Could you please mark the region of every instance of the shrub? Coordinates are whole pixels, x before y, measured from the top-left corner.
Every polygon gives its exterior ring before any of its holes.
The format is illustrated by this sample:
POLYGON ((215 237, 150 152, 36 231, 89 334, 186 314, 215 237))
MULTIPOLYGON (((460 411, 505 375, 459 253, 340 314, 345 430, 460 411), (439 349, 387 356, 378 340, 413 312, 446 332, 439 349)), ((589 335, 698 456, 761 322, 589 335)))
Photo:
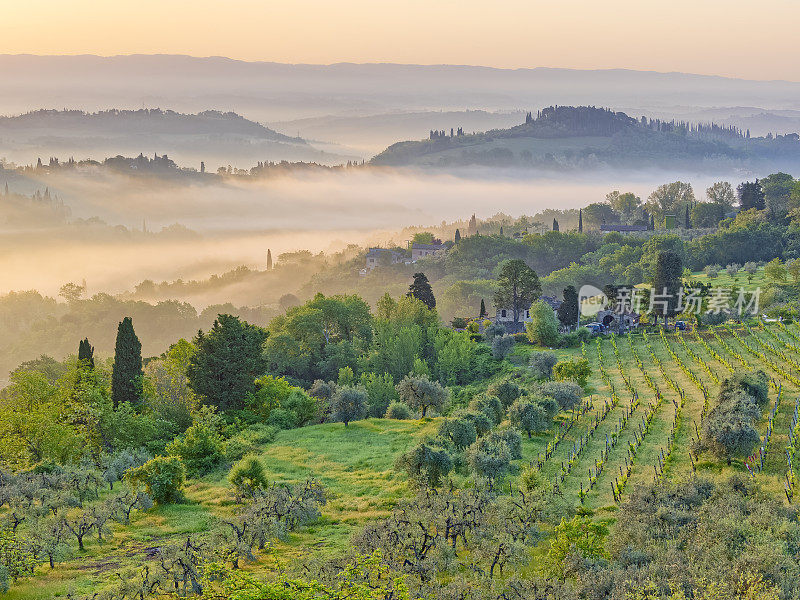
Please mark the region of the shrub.
POLYGON ((235 435, 224 443, 224 455, 226 460, 231 462, 238 461, 247 454, 256 452, 274 440, 278 429, 264 424, 254 424, 235 435))
POLYGON ((473 398, 468 407, 472 410, 484 413, 495 425, 500 423, 503 419, 505 412, 501 403, 497 397, 482 394, 473 398))
POLYGON ((561 410, 561 408, 557 401, 552 396, 536 396, 531 398, 533 402, 542 408, 547 414, 551 421, 561 410))
POLYGON ((346 426, 352 421, 363 419, 367 413, 367 393, 362 389, 351 387, 339 387, 333 397, 331 403, 332 415, 333 421, 343 422, 346 426))
POLYGON ((372 417, 384 417, 390 404, 398 399, 398 395, 394 385, 394 381, 392 375, 388 373, 383 374, 371 373, 362 374, 360 381, 362 387, 366 390, 368 398, 368 414, 372 417))
POLYGON ((409 476, 419 482, 434 487, 438 486, 442 479, 453 469, 453 462, 449 453, 445 450, 428 442, 422 442, 399 457, 396 463, 396 469, 406 471, 409 476))
POLYGON ((469 420, 474 426, 478 436, 483 436, 491 430, 493 426, 493 422, 484 412, 472 410, 459 410, 452 414, 452 418, 464 419, 469 420))
POLYGON ((553 368, 558 361, 556 354, 551 352, 544 351, 540 352, 535 352, 531 353, 529 362, 531 373, 538 379, 551 379, 553 374, 553 368))
POLYGON ((575 383, 562 381, 556 382, 547 382, 541 385, 539 389, 542 395, 549 397, 556 401, 562 410, 571 410, 580 403, 583 392, 583 388, 575 383))
POLYGON ((522 459, 522 442, 520 434, 513 428, 503 426, 490 433, 489 437, 505 443, 508 448, 511 460, 517 460, 522 459))
POLYGON ((410 419, 412 416, 411 409, 405 403, 399 402, 391 402, 386 411, 385 418, 389 419, 406 420, 410 419))
POLYGON ((455 448, 462 450, 474 443, 477 439, 477 432, 474 424, 470 419, 453 417, 444 420, 440 425, 438 432, 439 436, 451 442, 455 448))
POLYGON ((518 384, 508 381, 503 381, 503 382, 493 384, 488 390, 489 394, 498 398, 505 409, 512 404, 516 399, 523 395, 523 391, 518 384))
POLYGON ((509 409, 509 419, 513 426, 527 433, 529 440, 532 436, 532 433, 537 433, 545 431, 550 425, 552 420, 543 406, 524 399, 519 399, 513 403, 509 409))
POLYGON ((295 413, 282 408, 276 408, 271 410, 267 419, 267 425, 279 430, 286 430, 295 428, 297 425, 297 419, 295 413))
POLYGON ((296 427, 301 427, 311 422, 317 416, 319 409, 319 401, 300 388, 294 388, 287 398, 283 401, 280 408, 284 409, 294 415, 293 419, 296 427))
POLYGON ((577 382, 580 386, 585 386, 591 373, 588 361, 583 358, 580 358, 571 360, 558 362, 553 368, 553 373, 556 380, 569 380, 577 382))
POLYGON ((500 324, 490 322, 489 326, 485 326, 484 333, 483 335, 487 342, 491 343, 495 337, 500 336, 506 335, 506 330, 504 326, 500 324))
POLYGON ((507 335, 493 337, 492 343, 492 356, 497 360, 502 360, 512 351, 516 343, 514 337, 507 335))
POLYGON ((158 504, 165 504, 183 501, 182 488, 185 482, 186 469, 180 458, 176 456, 160 456, 152 459, 139 467, 129 470, 124 477, 133 487, 144 486, 149 496, 158 504))
POLYGON ((332 382, 326 382, 320 379, 316 379, 313 383, 308 393, 313 397, 317 398, 317 399, 329 401, 332 397, 335 391, 335 384, 332 382))
POLYGON ((166 446, 166 452, 172 455, 180 457, 185 465, 190 475, 195 476, 206 474, 218 466, 223 461, 223 441, 220 435, 209 425, 205 423, 195 423, 182 435, 177 437, 166 446))
POLYGON ((511 454, 507 444, 501 439, 496 436, 486 436, 477 440, 474 444, 467 449, 466 455, 469 466, 476 475, 493 481, 502 478, 509 472, 511 465, 511 454))
POLYGON ((257 457, 253 456, 249 456, 244 458, 235 465, 234 465, 229 474, 228 480, 235 489, 238 495, 251 497, 257 489, 268 487, 268 482, 263 465, 257 457))
POLYGON ((559 325, 555 314, 550 305, 542 301, 538 301, 533 304, 530 309, 531 321, 526 323, 527 336, 531 343, 543 346, 553 347, 559 342, 559 325))

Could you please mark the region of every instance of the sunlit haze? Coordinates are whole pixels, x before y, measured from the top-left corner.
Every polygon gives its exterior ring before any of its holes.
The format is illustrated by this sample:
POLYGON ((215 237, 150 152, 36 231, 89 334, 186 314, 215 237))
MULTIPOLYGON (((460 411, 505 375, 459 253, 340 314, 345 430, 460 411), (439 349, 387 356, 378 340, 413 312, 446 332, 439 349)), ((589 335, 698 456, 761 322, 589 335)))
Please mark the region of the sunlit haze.
POLYGON ((478 0, 368 0, 273 2, 238 0, 223 3, 200 0, 116 2, 34 0, 3 2, 1 53, 66 54, 96 54, 100 55, 168 53, 294 63, 389 62, 424 64, 469 64, 511 68, 544 66, 589 69, 625 68, 643 70, 676 71, 747 78, 800 80, 800 66, 796 59, 798 4, 793 0, 770 0, 760 3, 716 0, 659 2, 568 0, 564 2, 509 0, 488 4, 478 0))

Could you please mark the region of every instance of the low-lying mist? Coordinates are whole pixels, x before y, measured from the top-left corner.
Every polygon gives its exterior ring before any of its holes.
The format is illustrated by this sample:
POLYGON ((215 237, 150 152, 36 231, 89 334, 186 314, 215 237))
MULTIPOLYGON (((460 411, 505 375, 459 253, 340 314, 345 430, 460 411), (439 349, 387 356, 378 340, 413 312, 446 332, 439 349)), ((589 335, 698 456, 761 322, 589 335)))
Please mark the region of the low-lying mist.
MULTIPOLYGON (((352 244, 406 244, 399 232, 405 226, 426 226, 468 217, 474 212, 480 219, 501 212, 511 215, 532 215, 545 208, 572 209, 602 200, 610 190, 632 191, 644 199, 659 184, 678 179, 691 181, 699 198, 715 177, 662 172, 598 172, 537 178, 523 172, 473 169, 468 172, 445 174, 367 168, 262 179, 230 178, 207 184, 120 175, 101 170, 43 175, 25 185, 47 187, 71 208, 71 223, 44 229, 5 229, 0 242, 0 294, 13 290, 35 289, 53 295, 64 282, 86 280, 89 294, 100 292, 116 293, 131 289, 140 281, 202 278, 240 265, 264 269, 267 248, 275 258, 281 253, 301 250, 333 252, 352 244), (152 234, 177 222, 196 233, 152 234), (100 217, 108 226, 74 222, 93 217, 100 217)), ((727 178, 737 183, 744 175, 734 174, 727 178)))

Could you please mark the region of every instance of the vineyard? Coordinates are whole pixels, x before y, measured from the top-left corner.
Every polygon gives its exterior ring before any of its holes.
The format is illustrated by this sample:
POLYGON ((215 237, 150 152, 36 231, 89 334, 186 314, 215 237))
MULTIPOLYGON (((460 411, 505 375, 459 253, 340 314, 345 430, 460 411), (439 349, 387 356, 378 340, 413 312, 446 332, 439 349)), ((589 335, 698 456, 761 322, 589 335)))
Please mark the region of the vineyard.
POLYGON ((598 338, 583 345, 581 352, 593 369, 585 404, 566 416, 530 460, 575 505, 602 513, 615 510, 634 486, 664 479, 679 481, 696 474, 709 478, 722 478, 737 470, 759 481, 762 487, 791 501, 800 484, 795 468, 800 468, 797 457, 800 440, 800 326, 759 323, 753 326, 737 324, 690 332, 634 332, 627 335, 598 338), (757 425, 761 440, 754 455, 728 465, 693 449, 724 380, 734 372, 754 369, 764 370, 769 379, 769 405, 757 425))

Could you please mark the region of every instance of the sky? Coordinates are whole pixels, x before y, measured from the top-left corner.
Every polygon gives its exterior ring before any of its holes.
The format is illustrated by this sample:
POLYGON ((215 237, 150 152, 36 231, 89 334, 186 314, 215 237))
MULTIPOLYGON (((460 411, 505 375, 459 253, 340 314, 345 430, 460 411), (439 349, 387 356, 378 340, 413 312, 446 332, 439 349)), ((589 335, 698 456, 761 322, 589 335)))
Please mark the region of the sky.
POLYGON ((0 54, 186 54, 196 56, 226 56, 235 59, 294 63, 383 62, 426 64, 466 64, 511 68, 544 66, 589 69, 616 68, 686 72, 757 79, 800 80, 800 61, 796 60, 796 31, 800 9, 799 0, 604 0, 382 0, 168 0, 104 1, 90 0, 7 0, 3 1, 0 54))

